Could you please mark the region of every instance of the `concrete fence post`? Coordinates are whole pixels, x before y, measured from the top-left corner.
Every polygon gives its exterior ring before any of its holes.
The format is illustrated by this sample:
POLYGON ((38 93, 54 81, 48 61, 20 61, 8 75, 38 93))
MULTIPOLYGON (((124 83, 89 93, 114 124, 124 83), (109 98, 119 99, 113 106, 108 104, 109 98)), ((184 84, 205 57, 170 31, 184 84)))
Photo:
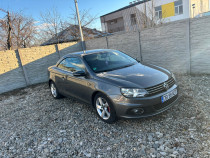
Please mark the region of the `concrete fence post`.
POLYGON ((141 42, 141 33, 142 32, 138 31, 139 41, 139 48, 140 60, 143 61, 142 51, 141 42))
POLYGON ((29 86, 30 84, 29 78, 28 77, 27 72, 25 68, 22 63, 21 58, 22 58, 20 54, 18 49, 16 50, 15 51, 18 61, 19 67, 23 70, 23 74, 26 84, 26 86, 29 86))
POLYGON ((189 18, 186 23, 187 23, 186 26, 186 45, 187 59, 188 60, 187 63, 187 74, 191 74, 191 41, 190 37, 191 39, 190 34, 190 18, 189 18))
POLYGON ((61 58, 60 52, 58 48, 58 46, 59 45, 55 44, 55 48, 57 53, 58 53, 59 59, 61 58))
POLYGON ((106 35, 106 39, 107 49, 109 49, 108 37, 106 35))
POLYGON ((86 50, 86 42, 85 41, 81 41, 81 44, 82 50, 84 50, 82 49, 86 50), (83 47, 84 47, 84 48, 83 49, 83 47))

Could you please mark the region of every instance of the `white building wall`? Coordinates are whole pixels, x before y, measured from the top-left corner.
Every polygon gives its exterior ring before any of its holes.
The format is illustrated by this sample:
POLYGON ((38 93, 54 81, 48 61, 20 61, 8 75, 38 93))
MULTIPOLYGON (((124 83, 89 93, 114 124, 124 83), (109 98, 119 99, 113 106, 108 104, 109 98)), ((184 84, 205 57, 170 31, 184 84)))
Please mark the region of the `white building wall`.
MULTIPOLYGON (((166 18, 162 18, 161 20, 155 17, 155 11, 154 7, 162 6, 176 1, 178 0, 152 0, 145 3, 140 4, 133 7, 128 8, 112 14, 105 16, 104 21, 105 21, 118 18, 123 16, 125 32, 126 31, 129 31, 138 29, 140 28, 141 30, 142 26, 143 22, 144 24, 145 19, 143 14, 145 13, 145 4, 146 6, 146 15, 150 20, 151 18, 150 22, 154 22, 157 24, 162 23, 171 22, 184 19, 191 18, 192 18, 193 11, 192 8, 192 3, 195 3, 196 1, 196 9, 199 9, 202 3, 204 7, 198 11, 199 12, 195 14, 199 14, 202 12, 206 12, 210 7, 210 0, 182 0, 183 4, 183 14, 171 16, 166 18), (131 25, 131 21, 130 16, 132 14, 136 14, 137 22, 138 20, 137 25, 131 25)), ((108 27, 103 25, 102 26, 102 30, 107 30, 108 27)), ((146 24, 149 26, 150 26, 148 23, 146 24)))
POLYGON ((107 31, 105 25, 108 25, 105 23, 101 23, 102 32, 103 30, 104 32, 107 31))
MULTIPOLYGON (((167 22, 179 20, 189 18, 190 16, 190 0, 182 0, 183 2, 183 14, 179 15, 172 16, 167 18, 164 18, 163 22, 167 22)), ((154 1, 153 3, 154 7, 156 7, 176 1, 177 0, 153 0, 154 1)), ((148 16, 151 20, 152 15, 151 17, 152 13, 151 14, 152 10, 152 0, 148 2, 146 4, 146 8, 147 12, 146 10, 147 18, 148 16)), ((143 3, 144 4, 140 4, 136 6, 141 12, 144 12, 145 4, 143 3)), ((153 12, 156 12, 154 10, 153 8, 153 12)), ((154 16, 155 13, 153 13, 154 16)))
POLYGON ((190 0, 191 15, 191 18, 195 17, 202 13, 210 11, 209 10, 209 8, 210 0, 190 0), (195 4, 195 8, 193 10, 192 4, 195 4))

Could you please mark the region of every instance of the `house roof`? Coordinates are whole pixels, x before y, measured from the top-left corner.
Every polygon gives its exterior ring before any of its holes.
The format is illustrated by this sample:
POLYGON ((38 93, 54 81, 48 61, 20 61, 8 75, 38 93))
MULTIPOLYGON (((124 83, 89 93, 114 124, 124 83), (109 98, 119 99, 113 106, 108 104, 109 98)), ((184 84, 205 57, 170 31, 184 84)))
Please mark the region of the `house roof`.
POLYGON ((130 8, 135 6, 146 2, 151 1, 152 0, 143 0, 138 2, 137 2, 130 5, 124 7, 112 12, 106 14, 101 16, 101 17, 109 15, 123 10, 130 8))
MULTIPOLYGON (((41 44, 42 46, 47 45, 59 43, 69 42, 73 41, 77 41, 80 40, 79 26, 77 25, 71 25, 64 30, 58 33, 57 37, 55 36, 42 44, 41 44)), ((88 39, 102 37, 109 35, 109 33, 103 32, 98 30, 85 27, 83 27, 83 32, 85 39, 88 39)))

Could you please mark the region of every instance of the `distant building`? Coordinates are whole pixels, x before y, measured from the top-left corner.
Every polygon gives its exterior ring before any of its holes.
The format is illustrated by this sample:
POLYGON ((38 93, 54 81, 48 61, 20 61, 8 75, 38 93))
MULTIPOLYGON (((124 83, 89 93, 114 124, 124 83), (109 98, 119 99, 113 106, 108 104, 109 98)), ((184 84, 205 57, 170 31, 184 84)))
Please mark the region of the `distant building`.
MULTIPOLYGON (((46 45, 50 45, 53 44, 69 42, 78 41, 80 40, 80 36, 79 29, 78 25, 70 25, 69 27, 64 30, 60 32, 59 32, 57 36, 55 36, 42 44, 41 44, 42 46, 46 45)), ((83 29, 84 39, 90 39, 97 38, 109 35, 109 34, 98 30, 85 27, 81 28, 83 29)))
POLYGON ((129 31, 143 28, 161 23, 164 23, 179 20, 188 18, 192 18, 199 14, 210 11, 209 10, 210 6, 209 0, 137 0, 132 2, 127 6, 107 14, 100 17, 101 21, 102 29, 103 31, 112 33, 114 32, 125 31, 129 31))

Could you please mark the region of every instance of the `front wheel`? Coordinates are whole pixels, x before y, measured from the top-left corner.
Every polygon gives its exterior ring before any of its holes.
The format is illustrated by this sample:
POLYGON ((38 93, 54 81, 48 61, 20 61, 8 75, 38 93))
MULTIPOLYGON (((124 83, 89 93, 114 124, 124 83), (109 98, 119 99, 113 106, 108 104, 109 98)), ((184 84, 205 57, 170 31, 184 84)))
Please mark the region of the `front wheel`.
POLYGON ((114 107, 111 102, 109 98, 103 94, 99 93, 95 96, 94 100, 94 104, 98 117, 105 122, 110 124, 115 122, 116 120, 117 122, 117 118, 116 113, 114 107))
POLYGON ((53 98, 58 99, 62 97, 62 96, 58 91, 56 86, 54 82, 51 81, 50 83, 50 87, 51 93, 53 97, 53 98))

